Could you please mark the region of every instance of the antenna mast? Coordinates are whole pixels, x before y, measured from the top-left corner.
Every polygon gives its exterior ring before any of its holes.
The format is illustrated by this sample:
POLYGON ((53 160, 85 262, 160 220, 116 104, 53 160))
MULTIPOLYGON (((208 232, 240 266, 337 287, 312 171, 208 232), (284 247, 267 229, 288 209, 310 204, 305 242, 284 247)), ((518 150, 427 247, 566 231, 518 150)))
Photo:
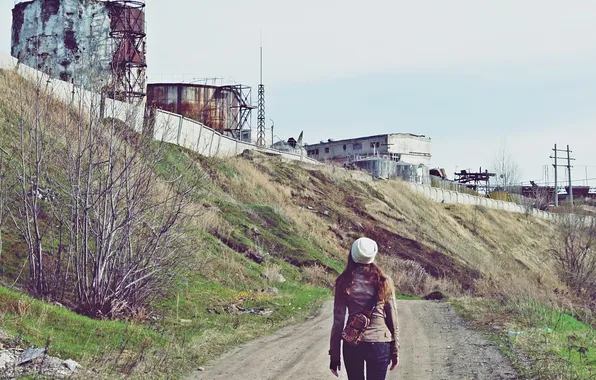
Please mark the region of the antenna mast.
POLYGON ((258 99, 257 132, 257 146, 262 147, 266 147, 265 126, 265 88, 263 82, 263 50, 262 41, 261 39, 260 56, 260 83, 258 87, 258 99))

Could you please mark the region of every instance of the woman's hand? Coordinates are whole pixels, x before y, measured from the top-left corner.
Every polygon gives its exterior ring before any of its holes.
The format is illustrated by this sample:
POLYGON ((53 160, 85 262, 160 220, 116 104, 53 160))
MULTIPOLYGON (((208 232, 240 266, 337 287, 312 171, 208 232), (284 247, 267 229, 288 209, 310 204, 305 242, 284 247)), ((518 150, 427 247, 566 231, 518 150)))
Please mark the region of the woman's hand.
POLYGON ((391 365, 390 369, 391 371, 395 369, 399 364, 399 357, 396 355, 391 358, 391 365))
POLYGON ((330 361, 330 369, 333 374, 337 377, 338 377, 338 373, 341 369, 341 361, 332 361, 334 360, 330 361))

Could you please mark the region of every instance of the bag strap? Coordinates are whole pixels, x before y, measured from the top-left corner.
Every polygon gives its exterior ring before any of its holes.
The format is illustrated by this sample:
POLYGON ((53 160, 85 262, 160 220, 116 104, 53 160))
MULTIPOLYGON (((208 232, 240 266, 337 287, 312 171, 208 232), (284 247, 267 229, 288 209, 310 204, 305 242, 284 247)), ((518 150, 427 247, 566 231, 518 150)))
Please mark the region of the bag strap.
POLYGON ((375 290, 375 296, 374 294, 372 308, 366 313, 367 317, 371 318, 372 314, 374 311, 377 305, 378 301, 378 289, 375 290))

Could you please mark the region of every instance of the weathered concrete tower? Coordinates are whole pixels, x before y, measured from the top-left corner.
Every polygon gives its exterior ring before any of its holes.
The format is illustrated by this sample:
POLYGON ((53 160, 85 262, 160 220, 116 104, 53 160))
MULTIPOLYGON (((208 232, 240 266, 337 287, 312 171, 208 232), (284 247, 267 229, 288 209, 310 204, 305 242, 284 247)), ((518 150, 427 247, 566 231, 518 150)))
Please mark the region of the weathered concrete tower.
POLYGON ((26 65, 36 68, 52 76, 98 92, 103 91, 113 98, 131 101, 145 96, 145 69, 146 71, 144 1, 122 0, 118 1, 82 0, 33 0, 17 3, 13 10, 12 41, 11 54, 26 65))

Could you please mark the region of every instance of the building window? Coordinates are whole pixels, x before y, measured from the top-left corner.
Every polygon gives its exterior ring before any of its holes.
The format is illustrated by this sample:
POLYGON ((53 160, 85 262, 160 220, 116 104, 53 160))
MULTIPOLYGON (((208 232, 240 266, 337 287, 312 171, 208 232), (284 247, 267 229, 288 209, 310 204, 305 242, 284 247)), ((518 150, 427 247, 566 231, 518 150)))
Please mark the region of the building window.
POLYGON ((328 147, 325 148, 325 153, 329 153, 330 152, 330 148, 328 147))
POLYGON ((353 150, 361 150, 362 148, 362 144, 360 143, 354 143, 353 146, 353 150))
POLYGON ((344 143, 343 148, 343 150, 346 151, 347 147, 344 143))
POLYGON ((318 147, 315 151, 315 154, 318 155, 319 155, 319 151, 318 147))

